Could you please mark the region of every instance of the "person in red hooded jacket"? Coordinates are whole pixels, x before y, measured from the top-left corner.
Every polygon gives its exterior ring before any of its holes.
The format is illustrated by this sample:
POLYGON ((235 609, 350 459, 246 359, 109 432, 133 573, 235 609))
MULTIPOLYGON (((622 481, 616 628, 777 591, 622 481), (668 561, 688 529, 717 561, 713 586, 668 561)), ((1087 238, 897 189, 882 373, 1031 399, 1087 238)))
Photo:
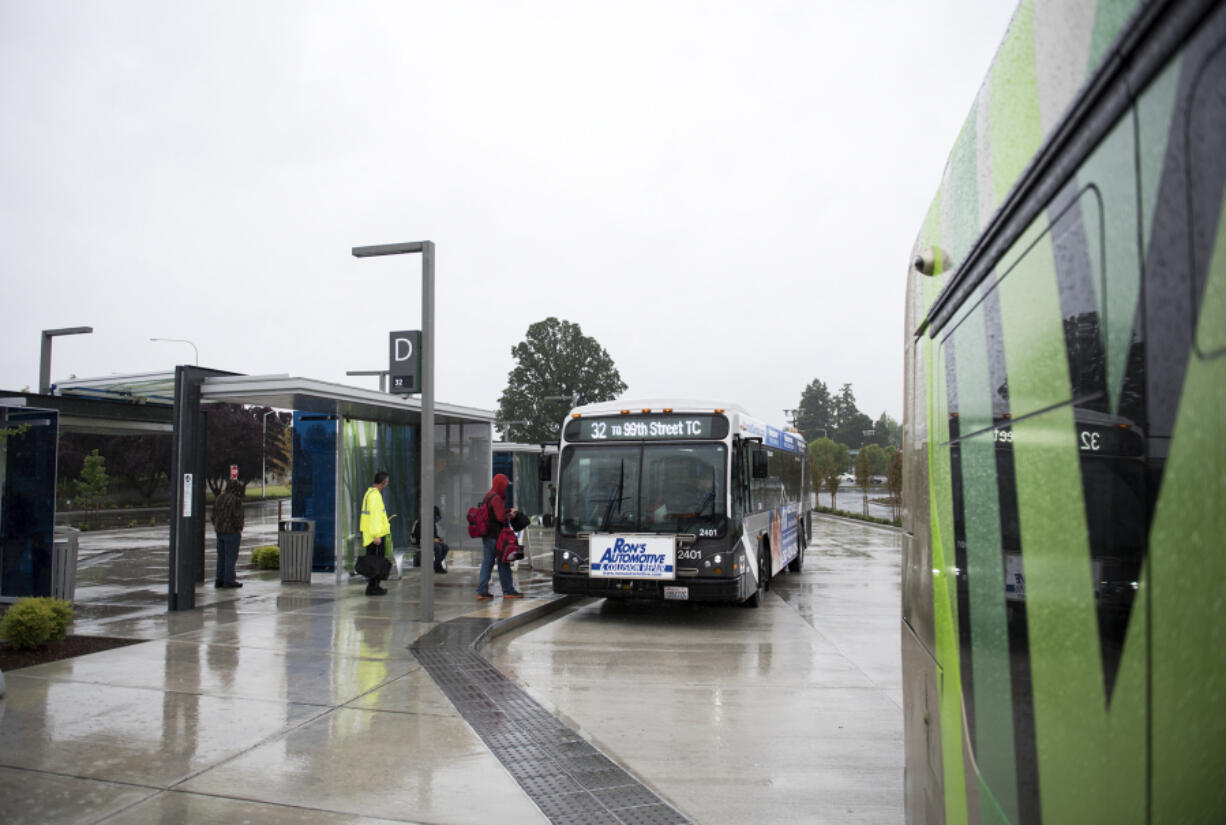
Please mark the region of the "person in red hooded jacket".
POLYGON ((504 474, 500 473, 494 476, 491 489, 483 499, 482 505, 488 507, 490 512, 489 529, 482 538, 483 548, 483 556, 477 588, 477 601, 489 600, 493 598, 489 591, 489 583, 494 564, 497 563, 503 599, 517 599, 523 596, 515 588, 510 565, 501 561, 497 561, 495 547, 497 538, 501 530, 516 513, 515 508, 506 508, 505 493, 510 481, 504 474))

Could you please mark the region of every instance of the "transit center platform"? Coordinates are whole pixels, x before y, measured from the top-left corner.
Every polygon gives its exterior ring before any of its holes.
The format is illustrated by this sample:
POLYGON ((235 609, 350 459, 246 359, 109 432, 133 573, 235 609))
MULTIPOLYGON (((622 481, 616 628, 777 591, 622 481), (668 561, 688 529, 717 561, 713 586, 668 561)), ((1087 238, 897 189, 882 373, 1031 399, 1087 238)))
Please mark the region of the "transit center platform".
MULTIPOLYGON (((490 823, 642 823, 899 822, 903 821, 898 532, 817 516, 804 572, 778 577, 762 608, 578 599, 554 595, 546 573, 518 570, 520 600, 495 600, 475 602, 476 570, 462 553, 448 575, 435 577, 435 622, 419 622, 417 571, 389 581, 387 597, 365 597, 363 579, 315 573, 311 583, 280 583, 278 572, 240 570, 243 589, 197 588, 198 608, 170 614, 157 604, 157 548, 86 555, 73 634, 141 638, 142 643, 5 673, 7 697, 0 701, 0 822, 9 823, 490 823)), ((90 538, 124 543, 125 530, 90 538)), ((244 535, 244 553, 260 537, 244 535)))

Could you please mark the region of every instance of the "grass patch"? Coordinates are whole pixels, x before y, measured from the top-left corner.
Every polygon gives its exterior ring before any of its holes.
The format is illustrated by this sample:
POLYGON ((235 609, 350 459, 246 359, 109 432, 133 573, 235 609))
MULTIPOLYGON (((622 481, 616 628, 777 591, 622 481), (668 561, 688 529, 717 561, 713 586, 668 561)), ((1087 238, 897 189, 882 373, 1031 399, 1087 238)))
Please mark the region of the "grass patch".
POLYGON ((901 519, 889 519, 866 515, 847 511, 838 510, 820 505, 814 508, 815 512, 843 517, 846 518, 890 526, 901 527, 901 519))

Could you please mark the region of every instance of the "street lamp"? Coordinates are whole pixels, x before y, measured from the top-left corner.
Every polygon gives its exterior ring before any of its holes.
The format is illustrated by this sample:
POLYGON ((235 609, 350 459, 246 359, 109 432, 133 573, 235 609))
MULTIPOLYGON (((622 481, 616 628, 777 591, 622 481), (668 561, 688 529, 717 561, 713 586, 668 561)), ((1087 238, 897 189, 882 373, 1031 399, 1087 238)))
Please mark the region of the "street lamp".
MULTIPOLYGON (((415 242, 357 247, 351 249, 353 256, 359 258, 418 253, 422 255, 421 409, 420 504, 421 522, 424 526, 434 505, 434 320, 435 291, 434 286, 434 243, 430 241, 415 242)), ((433 565, 426 563, 424 553, 421 568, 421 621, 433 621, 433 592, 434 576, 433 565)))
POLYGON ((58 336, 93 333, 93 328, 85 326, 62 328, 46 330, 42 330, 41 337, 39 393, 44 395, 50 392, 50 368, 52 344, 52 338, 58 336))
POLYGON ((346 375, 351 376, 379 376, 380 391, 386 392, 386 382, 390 372, 389 370, 355 370, 351 371, 346 371, 346 375))
POLYGON ((185 343, 191 346, 195 353, 195 365, 199 365, 198 349, 194 343, 187 339, 169 338, 150 338, 150 342, 170 342, 185 343))
POLYGON ((261 500, 265 499, 266 491, 266 424, 267 416, 277 411, 270 409, 263 414, 262 419, 262 469, 261 500))

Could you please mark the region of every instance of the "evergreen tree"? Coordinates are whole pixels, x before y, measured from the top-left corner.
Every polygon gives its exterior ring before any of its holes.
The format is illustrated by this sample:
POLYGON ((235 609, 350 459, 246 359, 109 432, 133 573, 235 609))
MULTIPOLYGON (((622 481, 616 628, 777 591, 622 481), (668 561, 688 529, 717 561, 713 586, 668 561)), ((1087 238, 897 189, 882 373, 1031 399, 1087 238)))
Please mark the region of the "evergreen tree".
POLYGON ((796 416, 795 423, 807 442, 820 437, 829 437, 833 431, 833 404, 827 385, 819 379, 815 379, 803 390, 796 416))
POLYGON ((106 469, 106 460, 104 456, 100 455, 98 450, 94 448, 89 455, 85 457, 81 474, 76 483, 77 498, 83 503, 96 509, 99 507, 102 497, 106 495, 109 479, 106 469))

